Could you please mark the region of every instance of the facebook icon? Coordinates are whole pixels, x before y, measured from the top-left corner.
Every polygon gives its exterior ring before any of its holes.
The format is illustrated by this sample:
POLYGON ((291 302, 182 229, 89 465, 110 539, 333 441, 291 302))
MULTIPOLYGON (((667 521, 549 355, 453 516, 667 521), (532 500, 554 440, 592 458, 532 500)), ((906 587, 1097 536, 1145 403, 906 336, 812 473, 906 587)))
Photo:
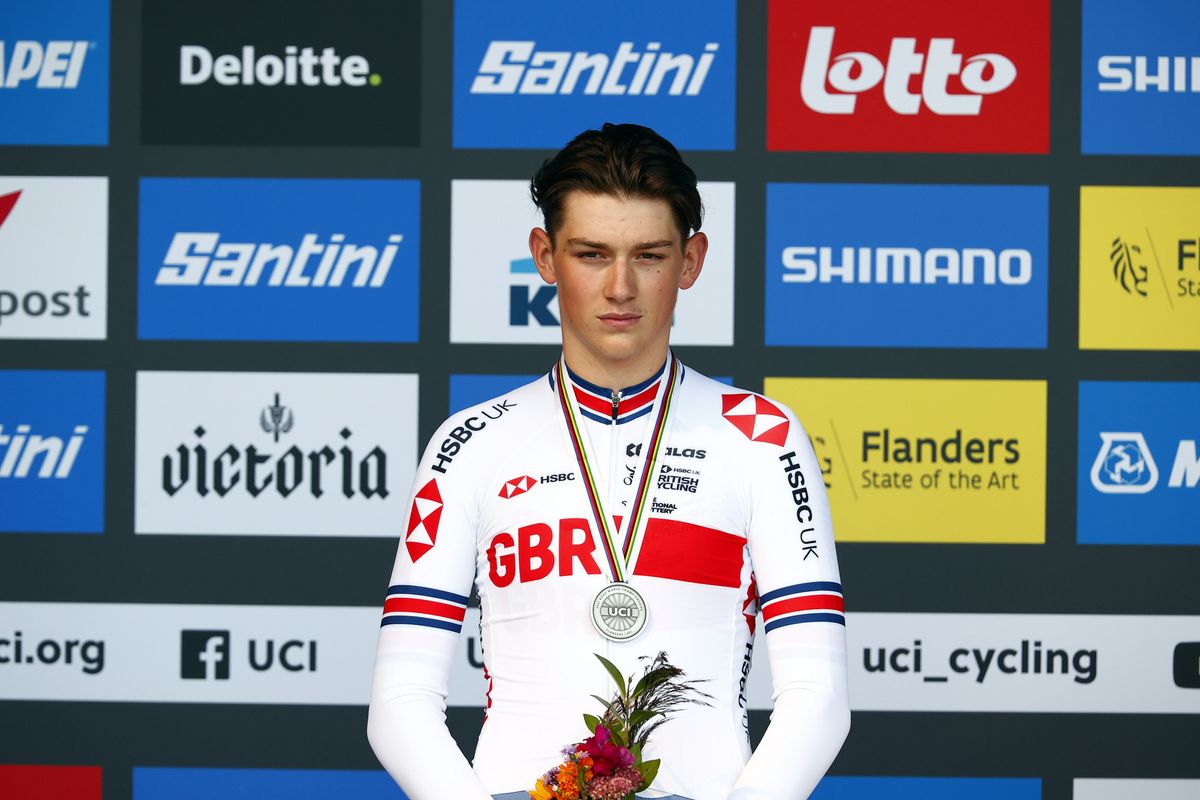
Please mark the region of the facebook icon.
POLYGON ((181 634, 181 679, 229 680, 229 652, 230 636, 229 631, 215 630, 183 630, 181 634))

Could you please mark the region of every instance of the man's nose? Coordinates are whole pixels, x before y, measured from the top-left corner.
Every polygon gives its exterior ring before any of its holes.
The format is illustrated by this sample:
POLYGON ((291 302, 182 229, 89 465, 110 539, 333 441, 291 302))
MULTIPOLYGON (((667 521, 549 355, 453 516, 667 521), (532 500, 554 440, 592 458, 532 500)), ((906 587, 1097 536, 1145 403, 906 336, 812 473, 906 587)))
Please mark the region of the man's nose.
POLYGON ((615 302, 626 302, 636 297, 636 283, 633 266, 627 258, 619 257, 613 263, 606 278, 605 289, 606 298, 615 302))

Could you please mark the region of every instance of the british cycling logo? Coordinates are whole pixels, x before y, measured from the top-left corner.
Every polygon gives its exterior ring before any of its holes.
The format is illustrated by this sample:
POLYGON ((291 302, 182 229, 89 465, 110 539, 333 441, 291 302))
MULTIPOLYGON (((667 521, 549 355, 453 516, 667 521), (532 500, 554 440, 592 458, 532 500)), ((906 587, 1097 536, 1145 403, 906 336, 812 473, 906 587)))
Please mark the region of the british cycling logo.
POLYGON ((444 504, 436 480, 431 478, 416 494, 410 513, 405 539, 405 545, 410 558, 414 563, 434 547, 436 543, 441 514, 444 504))
POLYGON ((1091 479, 1094 489, 1107 494, 1143 494, 1152 491, 1158 483, 1158 470, 1144 437, 1140 432, 1117 433, 1113 432, 1100 432, 1102 443, 1091 470, 1091 479))

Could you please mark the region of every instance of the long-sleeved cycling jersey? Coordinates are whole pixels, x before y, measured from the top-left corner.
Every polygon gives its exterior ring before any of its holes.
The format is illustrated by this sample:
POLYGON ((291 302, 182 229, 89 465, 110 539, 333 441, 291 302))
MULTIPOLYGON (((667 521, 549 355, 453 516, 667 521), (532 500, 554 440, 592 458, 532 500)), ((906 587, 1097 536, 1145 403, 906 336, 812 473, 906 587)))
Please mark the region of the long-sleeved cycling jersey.
POLYGON ((713 697, 709 706, 690 705, 654 733, 646 757, 663 759, 649 797, 674 794, 695 800, 779 800, 807 797, 836 755, 849 728, 844 612, 829 509, 821 473, 805 433, 791 412, 754 393, 733 389, 688 369, 670 369, 671 356, 662 370, 644 383, 614 393, 567 372, 571 407, 583 421, 591 467, 606 512, 622 523, 648 461, 644 452, 673 373, 675 386, 648 488, 645 519, 628 560, 627 580, 645 599, 648 620, 639 636, 619 643, 601 636, 591 622, 593 599, 613 578, 559 403, 555 372, 503 396, 455 414, 436 433, 419 464, 406 534, 398 550, 382 621, 370 709, 369 738, 380 760, 412 800, 486 800, 493 794, 527 789, 560 759, 561 748, 587 735, 580 715, 600 709, 592 694, 609 697, 616 687, 592 653, 604 654, 627 675, 641 674, 640 658, 662 651, 713 697), (448 734, 444 714, 450 667, 473 584, 482 606, 480 637, 489 689, 473 770, 448 734), (767 732, 751 757, 746 718, 745 684, 753 651, 757 608, 761 612, 774 686, 774 708, 767 732))

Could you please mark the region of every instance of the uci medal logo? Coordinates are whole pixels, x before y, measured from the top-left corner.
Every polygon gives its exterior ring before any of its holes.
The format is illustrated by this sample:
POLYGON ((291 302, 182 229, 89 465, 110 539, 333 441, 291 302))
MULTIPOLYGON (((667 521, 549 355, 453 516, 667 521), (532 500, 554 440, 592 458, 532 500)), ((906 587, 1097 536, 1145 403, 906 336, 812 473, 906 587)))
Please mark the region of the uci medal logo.
POLYGON ((638 635, 644 627, 647 617, 647 607, 645 601, 638 592, 626 583, 612 583, 602 589, 595 598, 592 609, 592 621, 597 631, 603 636, 613 641, 626 641, 638 635))

